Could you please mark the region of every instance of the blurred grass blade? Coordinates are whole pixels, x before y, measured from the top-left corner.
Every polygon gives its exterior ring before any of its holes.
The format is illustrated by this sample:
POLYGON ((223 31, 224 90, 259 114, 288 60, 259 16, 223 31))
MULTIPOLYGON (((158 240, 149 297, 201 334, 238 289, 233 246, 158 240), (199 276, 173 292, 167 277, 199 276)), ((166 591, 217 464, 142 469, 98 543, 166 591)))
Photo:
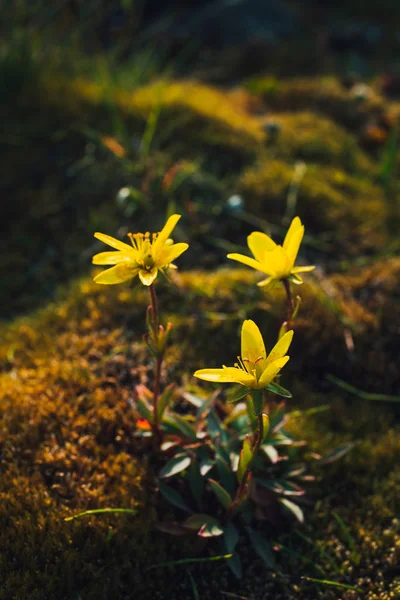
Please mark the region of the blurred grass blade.
POLYGON ((400 396, 391 395, 376 393, 371 393, 363 391, 348 383, 330 374, 329 373, 326 377, 329 381, 335 384, 342 389, 350 393, 355 395, 360 398, 368 401, 389 402, 400 402, 400 396))
POLYGON ((302 576, 303 581, 304 580, 309 581, 320 584, 336 587, 355 591, 359 593, 361 593, 362 590, 354 586, 349 585, 327 580, 322 580, 304 576, 302 576))
POLYGON ((151 565, 147 568, 150 569, 159 567, 176 566, 186 564, 198 563, 218 561, 225 560, 232 558, 233 554, 225 554, 227 555, 222 555, 209 557, 205 558, 192 558, 175 560, 171 561, 167 561, 151 565))
POLYGON ((138 513, 136 509, 112 508, 107 508, 105 509, 97 509, 85 511, 76 515, 69 517, 64 518, 64 521, 71 521, 82 517, 87 516, 102 514, 129 514, 134 515, 138 513))
POLYGON ((187 569, 187 573, 192 587, 194 600, 200 600, 200 596, 197 585, 189 569, 187 569))

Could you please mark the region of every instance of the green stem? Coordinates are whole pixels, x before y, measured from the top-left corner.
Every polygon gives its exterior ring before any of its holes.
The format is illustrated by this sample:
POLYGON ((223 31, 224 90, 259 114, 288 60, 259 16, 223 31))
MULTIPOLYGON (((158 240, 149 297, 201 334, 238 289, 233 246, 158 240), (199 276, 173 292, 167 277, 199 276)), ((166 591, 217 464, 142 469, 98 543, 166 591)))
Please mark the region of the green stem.
POLYGON ((294 310, 294 304, 291 290, 289 281, 287 279, 283 279, 282 282, 284 286, 286 294, 287 304, 287 324, 290 329, 292 326, 292 322, 294 310))

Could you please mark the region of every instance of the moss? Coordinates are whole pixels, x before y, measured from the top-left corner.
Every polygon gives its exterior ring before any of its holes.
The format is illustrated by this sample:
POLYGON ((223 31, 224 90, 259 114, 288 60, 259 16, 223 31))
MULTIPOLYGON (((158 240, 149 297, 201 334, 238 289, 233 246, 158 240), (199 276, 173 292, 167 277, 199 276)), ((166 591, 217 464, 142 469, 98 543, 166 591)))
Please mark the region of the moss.
MULTIPOLYGON (((300 186, 297 198, 296 211, 305 220, 309 233, 324 232, 324 238, 334 243, 334 257, 340 256, 340 252, 355 253, 380 248, 389 242, 387 223, 388 207, 382 190, 367 179, 363 179, 349 175, 339 168, 309 165, 300 186)), ((288 192, 294 176, 294 168, 285 162, 278 160, 264 160, 257 165, 246 170, 240 178, 239 188, 246 198, 248 210, 266 219, 272 214, 282 216, 286 209, 288 192)))
POLYGON ((356 137, 342 127, 337 125, 331 120, 310 111, 269 114, 265 123, 276 123, 279 127, 279 133, 276 138, 270 140, 270 148, 275 157, 284 160, 302 159, 306 162, 326 164, 341 167, 350 172, 363 172, 371 176, 374 168, 370 159, 363 150, 359 148, 356 137))
POLYGON ((271 78, 267 76, 266 78, 252 79, 249 84, 251 92, 256 93, 263 98, 268 107, 280 111, 298 111, 311 110, 330 117, 335 121, 347 127, 358 129, 372 118, 381 119, 386 111, 385 100, 371 87, 365 101, 359 102, 352 90, 345 89, 340 83, 338 79, 333 77, 311 77, 295 78, 277 81, 275 85, 271 85, 271 78))
MULTIPOLYGON (((158 571, 156 579, 145 572, 146 565, 184 555, 187 547, 151 530, 151 522, 161 509, 152 496, 152 456, 134 436, 136 415, 131 387, 138 382, 151 383, 148 355, 141 339, 147 294, 143 287, 132 290, 124 286, 103 288, 85 280, 71 285, 61 299, 29 318, 19 319, 2 330, 0 390, 1 413, 0 440, 2 466, 1 491, 1 547, 9 549, 0 556, 0 571, 3 583, 0 598, 69 598, 79 592, 82 598, 122 597, 134 590, 144 598, 190 598, 190 581, 176 572, 158 571), (141 517, 93 517, 71 523, 62 522, 63 517, 86 509, 110 506, 138 507, 141 517)), ((396 508, 398 435, 389 409, 353 402, 353 408, 336 399, 294 384, 296 403, 308 406, 331 400, 333 409, 320 417, 294 421, 291 431, 310 441, 310 450, 325 453, 333 445, 356 439, 356 451, 342 462, 326 467, 314 493, 324 494, 306 531, 313 537, 315 546, 293 542, 298 551, 322 566, 327 577, 338 577, 317 547, 334 555, 342 570, 339 579, 361 587, 380 600, 384 600, 390 584, 378 574, 396 564, 396 551, 381 552, 383 543, 397 544, 398 534, 391 522, 396 508), (357 547, 351 552, 341 530, 327 517, 335 509, 350 526, 357 547), (350 516, 357 508, 357 520, 350 516)), ((164 376, 177 378, 203 364, 220 364, 222 355, 235 358, 240 320, 256 314, 273 341, 283 304, 277 295, 265 297, 253 283, 258 279, 254 271, 238 269, 209 273, 191 272, 179 274, 175 285, 167 291, 160 289, 162 314, 174 322, 175 328, 164 376)), ((335 309, 320 302, 316 284, 304 286, 304 305, 293 356, 297 380, 308 378, 306 364, 317 364, 313 353, 334 359, 337 366, 348 359, 338 329, 344 318, 343 295, 354 288, 354 302, 364 308, 347 314, 347 319, 356 321, 361 333, 382 325, 374 320, 376 303, 391 292, 397 277, 398 261, 394 261, 378 291, 372 271, 336 276, 338 295, 334 302, 335 309), (372 289, 376 288, 366 306, 357 289, 372 289)), ((282 580, 262 571, 249 550, 244 553, 247 575, 240 584, 234 583, 223 566, 201 566, 194 575, 203 598, 213 598, 219 589, 285 598, 325 597, 326 590, 290 575, 309 568, 300 559, 281 555, 287 574, 282 580)), ((341 591, 332 590, 331 598, 342 598, 341 591)))

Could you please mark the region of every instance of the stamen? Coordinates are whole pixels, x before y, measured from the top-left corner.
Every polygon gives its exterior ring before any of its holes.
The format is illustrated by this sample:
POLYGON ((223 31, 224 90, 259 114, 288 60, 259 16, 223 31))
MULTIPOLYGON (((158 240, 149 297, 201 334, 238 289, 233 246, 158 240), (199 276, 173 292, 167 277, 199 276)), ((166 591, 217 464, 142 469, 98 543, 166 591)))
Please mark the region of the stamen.
POLYGON ((237 358, 239 362, 240 367, 243 371, 247 372, 247 369, 246 369, 241 357, 239 356, 237 356, 237 358))
POLYGON ((254 363, 255 364, 257 364, 259 361, 264 359, 264 358, 262 355, 258 357, 254 363))

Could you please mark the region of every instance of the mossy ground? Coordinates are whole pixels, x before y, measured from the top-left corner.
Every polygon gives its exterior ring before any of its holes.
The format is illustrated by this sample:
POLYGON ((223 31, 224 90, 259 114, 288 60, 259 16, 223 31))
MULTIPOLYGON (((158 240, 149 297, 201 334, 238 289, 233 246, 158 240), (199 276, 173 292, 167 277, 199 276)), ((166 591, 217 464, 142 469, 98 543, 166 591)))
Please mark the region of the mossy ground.
POLYGON ((146 598, 192 598, 194 594, 187 571, 182 567, 146 570, 161 561, 208 553, 196 541, 171 538, 154 530, 154 521, 169 510, 154 494, 154 456, 148 443, 135 436, 136 413, 133 388, 136 383, 152 384, 151 362, 143 342, 146 290, 125 285, 105 289, 92 283, 88 265, 98 246, 92 242, 95 229, 122 236, 126 230, 159 230, 167 210, 184 214, 176 235, 192 243, 171 286, 160 285, 161 316, 175 324, 162 380, 192 386, 192 370, 235 360, 241 321, 249 317, 259 322, 271 346, 285 313, 282 290, 266 294, 256 285, 257 274, 226 264, 225 251, 242 247, 250 230, 264 228, 279 238, 285 230, 284 216, 293 209, 305 222, 307 233, 299 260, 319 267, 299 290, 302 300, 291 361, 284 382, 294 392, 293 410, 329 404, 328 411, 292 420, 291 431, 309 443, 309 452, 324 454, 340 444, 355 442, 355 448, 340 461, 315 470, 305 526, 275 539, 282 574, 268 573, 250 551, 245 551, 245 578, 237 583, 223 564, 197 564, 193 572, 201 598, 225 597, 221 592, 251 598, 377 600, 399 598, 399 427, 395 403, 363 401, 340 390, 326 378, 331 374, 369 392, 399 395, 397 339, 400 325, 398 235, 399 220, 397 158, 391 139, 399 111, 399 103, 386 99, 373 81, 367 98, 361 101, 335 77, 276 79, 264 76, 230 88, 164 78, 120 87, 115 80, 43 68, 32 60, 29 77, 13 78, 14 99, 2 110, 11 147, 2 170, 3 190, 11 200, 4 208, 11 230, 0 239, 0 252, 9 258, 1 267, 3 316, 0 347, 0 600, 146 598), (65 523, 63 518, 86 509, 113 507, 137 508, 138 516, 97 516, 65 523), (299 160, 307 165, 296 194, 289 200, 299 160), (348 590, 310 581, 306 577, 340 582, 358 589, 348 590), (242 209, 227 201, 234 193, 242 195, 242 209), (129 195, 115 199, 120 189, 130 187, 129 195))

